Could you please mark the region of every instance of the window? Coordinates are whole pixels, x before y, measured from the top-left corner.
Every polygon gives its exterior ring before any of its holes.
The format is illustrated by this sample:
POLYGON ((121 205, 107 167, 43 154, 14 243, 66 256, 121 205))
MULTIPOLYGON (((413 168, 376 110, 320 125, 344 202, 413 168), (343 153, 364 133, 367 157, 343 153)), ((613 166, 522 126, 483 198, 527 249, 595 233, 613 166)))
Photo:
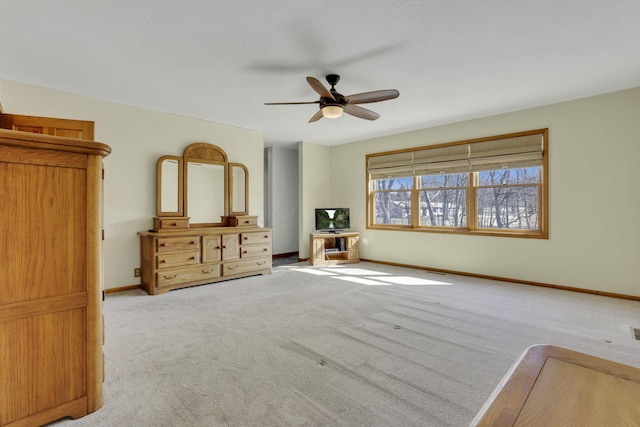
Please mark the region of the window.
POLYGON ((540 167, 531 167, 529 168, 519 168, 482 171, 477 174, 478 182, 476 186, 477 225, 478 229, 503 229, 538 230, 540 183, 540 167))
POLYGON ((381 179, 375 180, 375 190, 374 195, 376 211, 375 212, 376 223, 381 224, 406 225, 411 225, 412 221, 411 214, 412 208, 411 201, 412 185, 413 177, 395 177, 393 178, 381 179))
POLYGON ((391 152, 371 154, 367 156, 368 192, 367 216, 369 228, 388 229, 547 238, 547 198, 548 180, 546 176, 548 129, 539 130, 391 152))
POLYGON ((469 175, 464 173, 450 174, 424 175, 419 177, 419 190, 420 226, 467 227, 466 214, 467 210, 466 206, 469 175))

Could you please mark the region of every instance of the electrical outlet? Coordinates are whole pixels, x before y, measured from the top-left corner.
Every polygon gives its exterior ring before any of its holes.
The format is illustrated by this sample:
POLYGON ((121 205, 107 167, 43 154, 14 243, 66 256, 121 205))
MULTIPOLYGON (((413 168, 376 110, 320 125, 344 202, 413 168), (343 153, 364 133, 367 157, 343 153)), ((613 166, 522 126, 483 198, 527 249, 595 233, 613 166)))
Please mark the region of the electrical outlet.
POLYGON ((141 275, 141 268, 134 268, 134 277, 140 277, 141 275))

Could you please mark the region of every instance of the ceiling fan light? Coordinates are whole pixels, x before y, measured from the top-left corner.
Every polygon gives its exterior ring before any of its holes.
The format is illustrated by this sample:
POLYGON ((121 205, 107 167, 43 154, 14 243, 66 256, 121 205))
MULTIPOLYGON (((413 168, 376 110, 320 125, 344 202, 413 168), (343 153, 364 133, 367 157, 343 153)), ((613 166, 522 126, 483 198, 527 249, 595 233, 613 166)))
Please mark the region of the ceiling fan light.
POLYGON ((334 105, 328 105, 323 107, 322 106, 322 111, 323 117, 328 118, 338 118, 342 116, 343 112, 343 108, 342 106, 334 105))

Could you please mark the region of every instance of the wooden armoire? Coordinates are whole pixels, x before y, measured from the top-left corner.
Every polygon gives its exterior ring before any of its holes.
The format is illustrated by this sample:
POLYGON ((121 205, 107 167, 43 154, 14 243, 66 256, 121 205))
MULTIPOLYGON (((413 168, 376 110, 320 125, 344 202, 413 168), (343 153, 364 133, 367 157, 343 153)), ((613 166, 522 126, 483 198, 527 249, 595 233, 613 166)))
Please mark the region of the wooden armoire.
POLYGON ((41 425, 63 417, 80 417, 96 410, 102 405, 103 367, 103 335, 102 206, 103 158, 112 151, 108 145, 91 141, 0 129, 0 426, 27 425, 41 425))

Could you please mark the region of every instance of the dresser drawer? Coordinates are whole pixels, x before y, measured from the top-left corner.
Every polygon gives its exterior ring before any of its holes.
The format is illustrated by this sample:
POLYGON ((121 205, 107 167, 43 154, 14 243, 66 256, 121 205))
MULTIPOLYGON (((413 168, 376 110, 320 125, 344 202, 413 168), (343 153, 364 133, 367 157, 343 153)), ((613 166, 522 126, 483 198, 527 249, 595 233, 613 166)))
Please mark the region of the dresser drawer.
POLYGON ((243 245, 247 244, 270 243, 271 241, 271 231, 261 231, 259 232, 241 233, 241 244, 243 245))
POLYGON ((158 253, 181 251, 190 250, 196 249, 197 251, 200 247, 200 240, 199 236, 184 236, 186 237, 157 238, 157 247, 156 249, 158 253))
POLYGON ((271 266, 271 257, 264 257, 260 258, 257 258, 245 260, 240 260, 233 262, 228 262, 223 264, 223 276, 230 276, 243 273, 248 273, 254 271, 258 271, 272 267, 271 266))
POLYGON ((246 245, 242 246, 241 253, 241 258, 246 258, 267 256, 271 256, 271 244, 257 244, 255 245, 246 245))
POLYGON ((196 267, 169 270, 160 272, 157 273, 157 280, 156 282, 158 287, 163 287, 188 283, 191 282, 203 281, 207 279, 214 279, 220 277, 220 264, 209 264, 207 265, 200 265, 196 267))
POLYGON ((199 259, 200 254, 198 249, 189 251, 172 253, 159 253, 156 257, 156 267, 159 269, 173 268, 177 267, 184 266, 199 264, 200 260, 199 259))
POLYGON ((154 230, 189 230, 189 220, 185 218, 154 218, 153 222, 154 226, 154 230))
POLYGON ((239 216, 233 216, 229 217, 229 226, 235 227, 238 226, 242 227, 243 226, 257 226, 258 222, 258 217, 249 215, 243 215, 239 216))

